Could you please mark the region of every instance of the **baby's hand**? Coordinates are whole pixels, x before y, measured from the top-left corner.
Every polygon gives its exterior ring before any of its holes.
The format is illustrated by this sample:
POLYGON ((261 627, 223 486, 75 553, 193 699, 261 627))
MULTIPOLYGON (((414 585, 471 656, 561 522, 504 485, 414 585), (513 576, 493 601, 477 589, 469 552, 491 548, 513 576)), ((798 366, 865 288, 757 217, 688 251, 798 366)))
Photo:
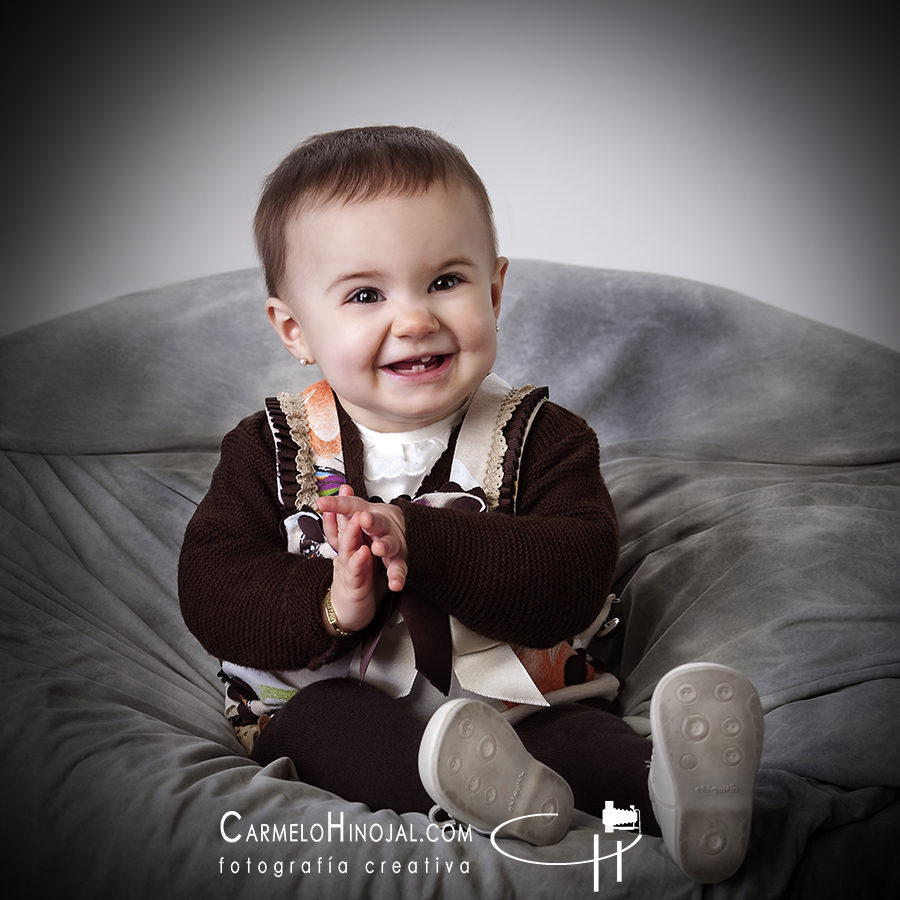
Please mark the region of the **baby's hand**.
POLYGON ((334 548, 338 549, 328 532, 330 528, 339 533, 343 522, 356 521, 361 532, 371 540, 371 553, 382 560, 387 572, 389 588, 393 591, 400 591, 404 587, 408 568, 404 517, 401 508, 390 504, 374 504, 354 496, 351 488, 345 485, 341 487, 338 497, 324 497, 319 499, 319 507, 323 514, 326 537, 334 548), (329 525, 330 517, 337 524, 329 525))
MULTIPOLYGON (((333 563, 334 569, 331 590, 332 605, 340 627, 350 631, 358 631, 369 624, 384 593, 384 579, 378 577, 373 556, 364 533, 360 527, 359 515, 347 516, 323 509, 323 526, 326 538, 336 553, 333 563)), ((346 485, 339 490, 343 496, 352 496, 352 488, 346 485)))

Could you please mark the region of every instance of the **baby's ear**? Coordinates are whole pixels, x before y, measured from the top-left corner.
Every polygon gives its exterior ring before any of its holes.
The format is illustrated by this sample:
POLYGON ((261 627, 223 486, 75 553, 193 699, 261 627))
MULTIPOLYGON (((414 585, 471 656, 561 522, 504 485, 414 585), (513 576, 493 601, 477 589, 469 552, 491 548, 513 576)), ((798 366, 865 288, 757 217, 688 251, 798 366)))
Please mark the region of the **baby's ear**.
POLYGON ((504 257, 497 257, 492 275, 491 290, 492 305, 494 310, 495 318, 499 316, 500 307, 503 289, 506 275, 509 265, 509 260, 504 257))
POLYGON ((315 362, 304 340, 301 326, 290 307, 279 298, 271 297, 266 300, 265 308, 268 318, 282 343, 291 355, 297 359, 309 363, 315 362))

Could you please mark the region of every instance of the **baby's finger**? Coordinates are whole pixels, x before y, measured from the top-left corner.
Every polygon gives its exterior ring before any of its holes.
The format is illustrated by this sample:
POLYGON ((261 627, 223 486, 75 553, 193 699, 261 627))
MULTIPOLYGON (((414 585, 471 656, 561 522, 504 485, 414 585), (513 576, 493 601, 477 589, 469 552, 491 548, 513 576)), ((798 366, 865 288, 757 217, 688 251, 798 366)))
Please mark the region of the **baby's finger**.
POLYGON ((324 537, 333 550, 339 551, 339 532, 337 518, 334 513, 323 513, 322 518, 324 537))
POLYGON ((396 592, 401 591, 405 585, 408 568, 404 560, 396 558, 384 560, 387 571, 389 590, 396 592))
POLYGON ((350 585, 354 588, 360 587, 362 583, 370 574, 369 570, 371 566, 372 555, 369 546, 363 545, 350 555, 345 565, 345 577, 354 584, 350 585))
MULTIPOLYGON (((386 560, 402 555, 404 550, 404 544, 400 537, 394 534, 386 534, 388 535, 372 540, 371 548, 374 555, 386 560)), ((366 532, 371 539, 372 536, 370 532, 366 532)))
POLYGON ((340 557, 345 561, 363 545, 368 543, 360 527, 358 517, 345 518, 337 517, 340 525, 339 530, 339 544, 337 549, 340 557))
POLYGON ((389 511, 382 512, 376 509, 370 509, 360 515, 361 527, 372 540, 380 540, 389 538, 398 539, 404 531, 397 520, 392 507, 384 507, 389 511))
POLYGON ((337 496, 332 495, 330 496, 320 497, 317 502, 321 512, 328 512, 349 517, 355 514, 363 511, 369 508, 370 504, 360 498, 350 495, 343 495, 337 496))

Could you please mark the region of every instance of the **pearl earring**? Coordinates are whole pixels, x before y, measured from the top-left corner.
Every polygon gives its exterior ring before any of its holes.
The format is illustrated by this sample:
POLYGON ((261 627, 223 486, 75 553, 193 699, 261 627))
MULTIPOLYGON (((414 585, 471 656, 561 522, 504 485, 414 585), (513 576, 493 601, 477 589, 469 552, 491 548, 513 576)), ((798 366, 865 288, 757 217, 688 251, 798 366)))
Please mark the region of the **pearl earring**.
POLYGON ((305 358, 301 358, 300 357, 299 362, 302 367, 305 367, 309 365, 309 361, 305 358))
POLYGON ((500 328, 499 322, 497 325, 496 323, 496 332, 498 332, 499 334, 500 328))

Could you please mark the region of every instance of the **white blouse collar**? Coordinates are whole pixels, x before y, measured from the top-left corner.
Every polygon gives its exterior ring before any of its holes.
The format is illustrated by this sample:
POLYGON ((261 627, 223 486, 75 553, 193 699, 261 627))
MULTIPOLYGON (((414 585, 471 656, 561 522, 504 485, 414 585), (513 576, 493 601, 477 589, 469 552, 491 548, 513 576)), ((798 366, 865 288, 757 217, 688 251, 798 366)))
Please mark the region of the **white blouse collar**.
POLYGON ((377 496, 384 500, 390 500, 404 493, 412 496, 421 484, 424 478, 446 449, 453 429, 464 416, 467 408, 467 404, 444 419, 425 427, 407 432, 377 432, 355 422, 364 446, 364 475, 370 496, 377 496))

